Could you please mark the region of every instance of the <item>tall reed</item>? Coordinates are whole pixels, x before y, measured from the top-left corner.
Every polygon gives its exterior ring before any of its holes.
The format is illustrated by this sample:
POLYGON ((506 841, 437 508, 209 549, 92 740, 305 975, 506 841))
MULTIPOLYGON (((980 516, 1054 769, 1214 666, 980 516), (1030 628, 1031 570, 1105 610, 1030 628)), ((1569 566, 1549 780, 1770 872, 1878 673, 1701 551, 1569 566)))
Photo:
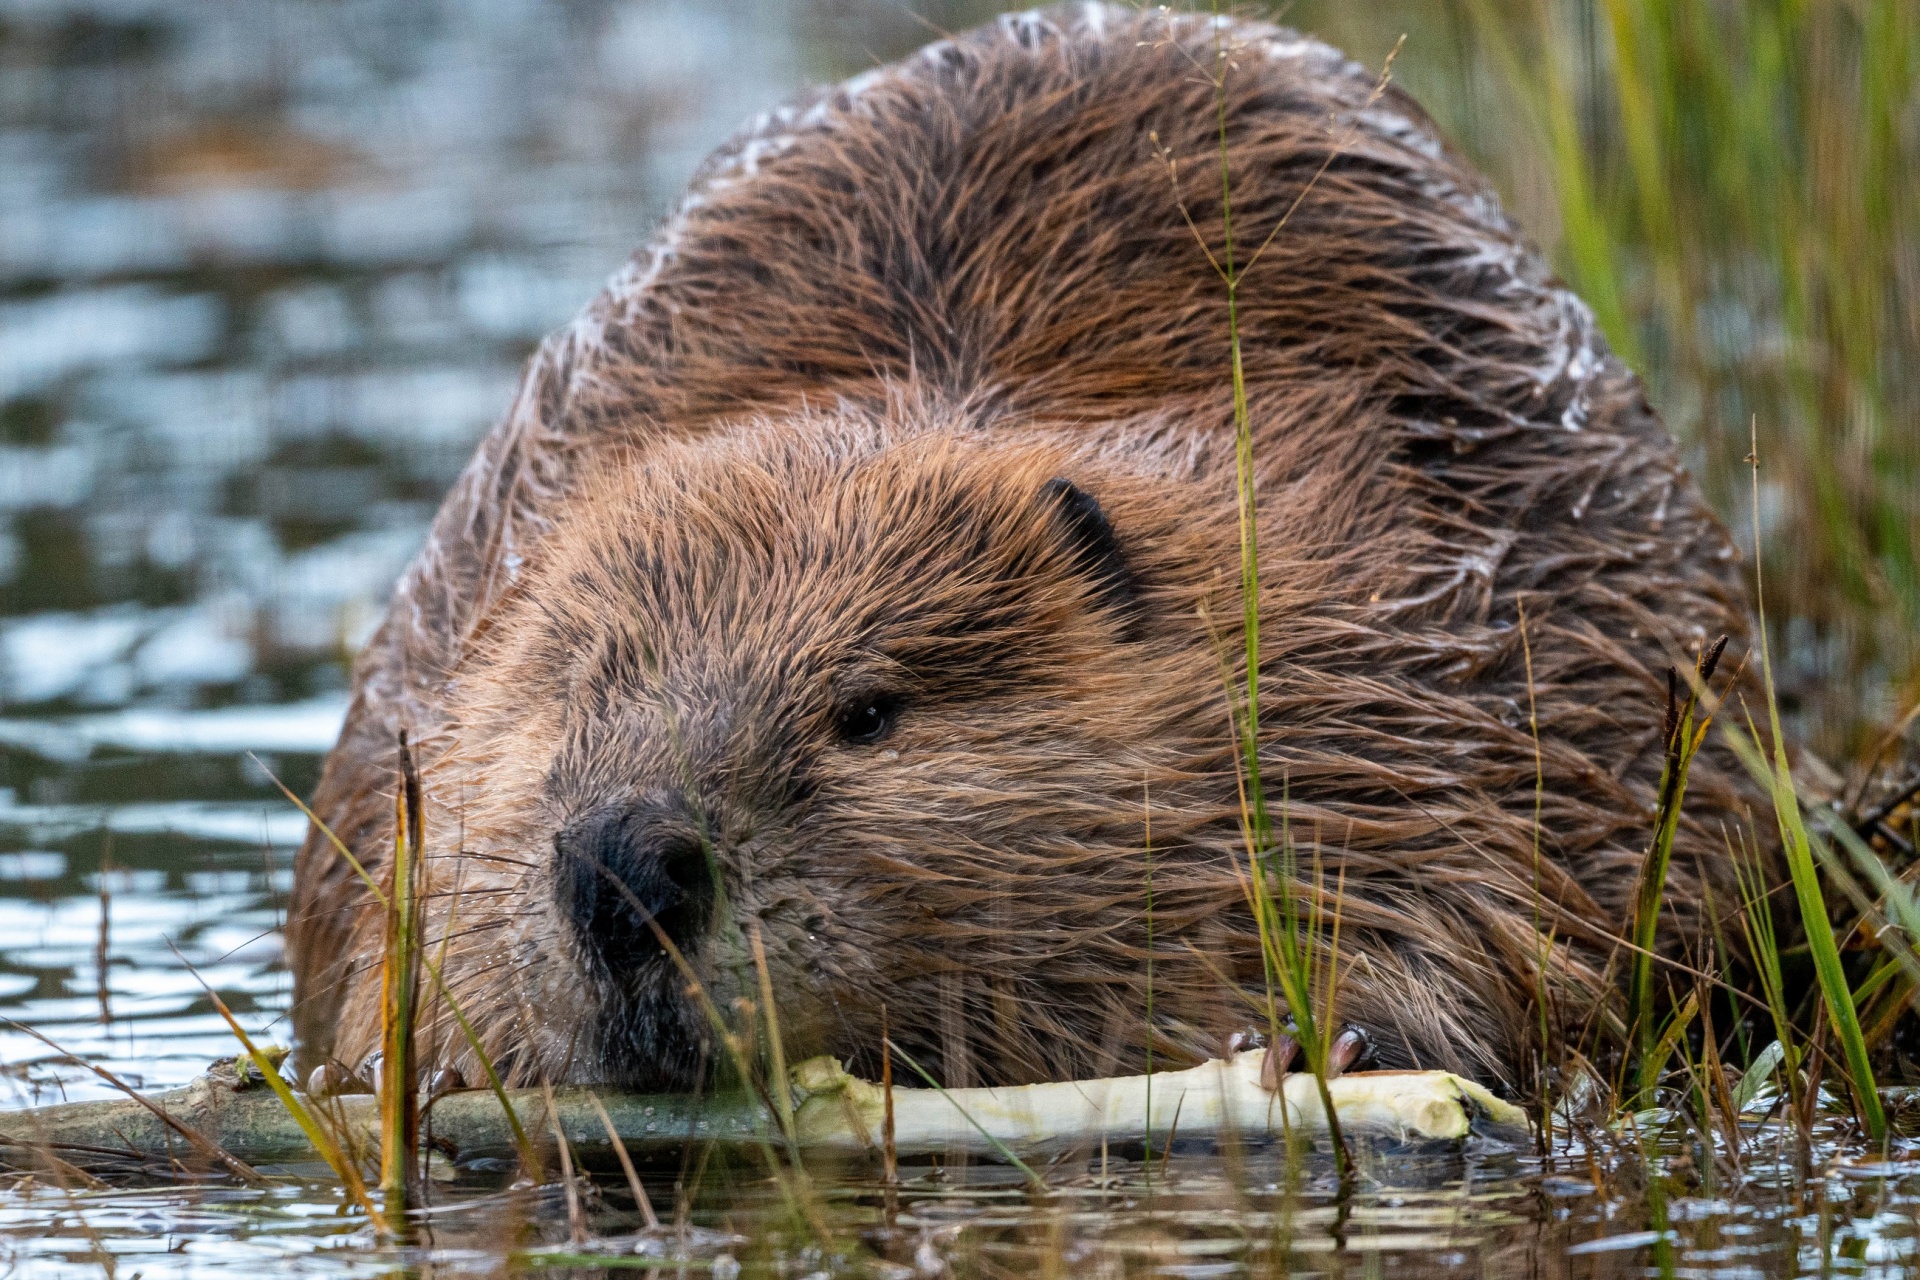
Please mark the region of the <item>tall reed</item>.
POLYGON ((1723 634, 1698 660, 1684 700, 1677 695, 1677 673, 1669 667, 1666 714, 1663 729, 1663 768, 1658 787, 1655 827, 1638 883, 1630 935, 1633 947, 1630 959, 1629 1012, 1636 1034, 1639 1076, 1636 1107, 1650 1106, 1659 1070, 1654 1048, 1659 1037, 1655 1024, 1656 1000, 1653 977, 1657 943, 1656 932, 1664 901, 1673 843, 1678 829, 1690 765, 1705 740, 1711 721, 1711 712, 1702 713, 1700 704, 1728 641, 1723 634))
MULTIPOLYGON (((1828 1021, 1839 1040, 1849 1073, 1848 1084, 1859 1115, 1875 1144, 1885 1144, 1888 1122, 1877 1090, 1852 991, 1839 952, 1789 760, 1787 742, 1782 726, 1767 634, 1764 583, 1756 585, 1756 606, 1760 615, 1761 667, 1771 750, 1762 751, 1760 734, 1749 717, 1746 735, 1731 727, 1727 737, 1742 761, 1766 789, 1772 801, 1791 880, 1828 1021)), ((1755 492, 1754 510, 1758 512, 1759 445, 1756 437, 1748 454, 1755 492)), ((1757 515, 1754 532, 1756 562, 1760 557, 1757 515)))
POLYGON ((1920 129, 1912 110, 1920 64, 1920 5, 1901 0, 1293 0, 1284 20, 1376 58, 1399 32, 1411 32, 1402 80, 1494 179, 1520 220, 1590 305, 1612 345, 1648 380, 1653 401, 1681 440, 1714 505, 1744 527, 1750 495, 1740 463, 1755 418, 1770 468, 1759 502, 1776 643, 1806 741, 1831 760, 1847 760, 1920 692, 1920 430, 1920 151, 1920 129))
POLYGON ((1154 944, 1153 853, 1150 784, 1143 778, 1143 842, 1145 869, 1145 1064, 1146 1068, 1144 1169, 1151 1189, 1153 1121, 1154 1025, 1154 944))
MULTIPOLYGON (((1250 255, 1241 261, 1235 239, 1227 88, 1233 60, 1220 35, 1208 73, 1214 89, 1220 191, 1221 251, 1216 256, 1181 196, 1176 158, 1162 150, 1177 203, 1202 253, 1223 284, 1235 449, 1235 497, 1239 544, 1243 685, 1233 692, 1236 761, 1246 866, 1243 883, 1257 927, 1266 989, 1270 1041, 1277 1046, 1285 1033, 1295 1041, 1316 1081, 1341 1176, 1350 1174, 1350 1158, 1327 1085, 1334 1030, 1335 970, 1319 973, 1320 893, 1312 894, 1311 918, 1304 917, 1294 891, 1299 879, 1296 848, 1284 820, 1277 832, 1270 813, 1260 759, 1260 580, 1256 470, 1239 319, 1240 288, 1266 249, 1278 238, 1353 136, 1340 139, 1250 255), (1275 988, 1291 1022, 1284 1030, 1275 988), (1324 1006, 1316 1013, 1315 991, 1323 993, 1324 1006)), ((1399 45, 1385 58, 1380 77, 1365 105, 1370 108, 1386 90, 1399 45)), ((1225 31, 1222 10, 1214 0, 1215 32, 1225 31)))
POLYGON ((418 1200, 420 1147, 418 1064, 416 1048, 421 947, 420 867, 423 857, 423 821, 420 782, 404 729, 399 733, 394 848, 389 870, 385 908, 384 951, 381 980, 382 1067, 379 1080, 381 1131, 381 1188, 389 1222, 396 1225, 418 1200))
MULTIPOLYGON (((1913 978, 1883 930, 1850 973, 1826 913, 1835 873, 1799 792, 1789 737, 1836 764, 1893 753, 1885 727, 1920 701, 1920 430, 1920 178, 1920 125, 1912 111, 1920 70, 1920 4, 1889 0, 1293 0, 1284 19, 1372 57, 1398 32, 1410 32, 1403 80, 1494 180, 1524 228, 1544 244, 1621 356, 1640 373, 1716 508, 1755 530, 1756 574, 1766 599, 1767 701, 1758 725, 1725 725, 1770 799, 1766 822, 1787 850, 1789 904, 1775 936, 1774 897, 1749 832, 1726 833, 1742 881, 1738 920, 1754 964, 1771 1046, 1745 1045, 1751 1069, 1779 1070, 1800 1116, 1814 1105, 1805 1072, 1830 1046, 1870 1132, 1880 1124, 1867 1051, 1901 1013, 1913 978), (1800 937, 1813 974, 1813 1007, 1792 986, 1800 937), (1769 459, 1763 479, 1741 471, 1749 452, 1769 459)), ((1651 859, 1636 908, 1629 1036, 1640 1067, 1631 1096, 1645 1098, 1661 1034, 1648 1015, 1660 842, 1684 801, 1663 788, 1651 859)), ((1669 779, 1680 767, 1669 734, 1669 779)))

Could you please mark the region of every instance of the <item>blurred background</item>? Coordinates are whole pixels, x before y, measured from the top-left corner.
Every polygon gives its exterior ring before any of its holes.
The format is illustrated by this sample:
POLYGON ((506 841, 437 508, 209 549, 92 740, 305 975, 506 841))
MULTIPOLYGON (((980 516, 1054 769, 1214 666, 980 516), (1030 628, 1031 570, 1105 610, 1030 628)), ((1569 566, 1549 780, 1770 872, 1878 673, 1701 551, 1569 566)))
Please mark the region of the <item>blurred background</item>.
MULTIPOLYGON (((267 777, 307 790, 342 713, 349 660, 473 444, 508 404, 520 362, 543 334, 568 320, 655 225, 706 150, 804 84, 839 79, 990 16, 997 5, 921 0, 0 0, 0 1008, 149 1083, 191 1075, 227 1040, 160 939, 172 936, 240 1005, 270 1017, 285 996, 271 929, 302 822, 267 777)), ((1638 367, 1719 510, 1748 544, 1756 514, 1746 456, 1756 433, 1768 613, 1789 712, 1836 770, 1864 760, 1920 693, 1920 215, 1914 70, 1920 5, 1902 0, 1303 0, 1279 15, 1376 67, 1404 33, 1394 74, 1490 174, 1516 216, 1589 300, 1613 343, 1638 367)), ((0 1058, 28 1096, 88 1084, 37 1046, 0 1034, 0 1058)))

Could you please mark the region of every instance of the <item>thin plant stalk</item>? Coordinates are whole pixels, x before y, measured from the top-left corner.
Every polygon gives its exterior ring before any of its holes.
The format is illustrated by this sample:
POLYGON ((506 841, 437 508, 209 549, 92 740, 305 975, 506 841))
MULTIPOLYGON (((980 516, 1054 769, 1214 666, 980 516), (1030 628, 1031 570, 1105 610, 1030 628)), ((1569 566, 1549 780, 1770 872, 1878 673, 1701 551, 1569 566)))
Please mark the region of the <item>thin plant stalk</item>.
MULTIPOLYGON (((268 1180, 251 1167, 190 1126, 170 1114, 108 1069, 67 1051, 41 1032, 7 1017, 0 1021, 40 1042, 69 1062, 84 1068, 143 1107, 200 1153, 241 1180, 253 1185, 265 1185, 268 1180)), ((195 976, 220 1010, 226 1008, 196 972, 195 976)), ((265 1070, 258 1064, 268 1060, 256 1057, 255 1068, 265 1070)))
POLYGON ((883 1095, 883 1121, 882 1144, 883 1178, 890 1188, 898 1183, 898 1167, 896 1145, 896 1123, 892 1071, 892 1052, 886 1005, 882 1003, 880 1008, 881 1028, 881 1084, 883 1095))
POLYGON ((1705 1132, 1712 1129, 1717 1114, 1721 1134, 1737 1168, 1743 1152, 1743 1137, 1730 1083, 1723 1065, 1719 1039, 1712 1015, 1712 992, 1703 980, 1696 978, 1695 997, 1700 1010, 1701 1032, 1701 1051, 1700 1070, 1695 1077, 1701 1130, 1705 1132))
MULTIPOLYGON (((1213 263, 1225 286, 1235 438, 1235 485, 1241 560, 1242 624, 1245 670, 1239 749, 1243 822, 1248 829, 1249 872, 1268 982, 1277 978, 1299 1033, 1298 1041, 1318 1082, 1341 1178, 1350 1174, 1350 1157, 1325 1083, 1333 1026, 1315 1026, 1310 965, 1291 898, 1293 849, 1289 838, 1282 834, 1278 875, 1272 866, 1273 840, 1259 763, 1260 591, 1256 488, 1251 427, 1239 319, 1239 289, 1246 272, 1236 264, 1226 86, 1226 50, 1217 48, 1214 75, 1223 240, 1222 255, 1213 263)), ((1248 268, 1283 229, 1345 145, 1334 148, 1247 263, 1248 268)), ((1394 58, 1390 54, 1369 105, 1385 91, 1394 58)), ((1280 1036, 1277 1013, 1270 1012, 1270 1037, 1280 1036)), ((1221 14, 1215 0, 1216 31, 1221 14)))
POLYGON ((381 977, 382 1059, 379 1079, 381 1135, 381 1189, 391 1223, 397 1224, 419 1196, 419 1102, 416 1039, 421 948, 420 872, 423 821, 419 780, 404 730, 398 740, 400 784, 396 792, 395 839, 385 914, 385 949, 381 977))
POLYGON ((789 1073, 777 1014, 773 988, 761 931, 756 920, 750 922, 749 939, 766 1021, 770 1077, 769 1093, 789 1154, 790 1161, 797 1170, 800 1166, 789 1073))
POLYGON ((1045 1182, 1033 1169, 987 1129, 899 1044, 891 1044, 890 1049, 931 1088, 952 1104, 962 1117, 981 1134, 1001 1158, 1021 1172, 1034 1190, 1044 1193, 1047 1189, 1045 1182))
POLYGON ((601 1121, 615 1152, 648 1232, 659 1232, 661 1225, 626 1146, 597 1094, 590 1091, 587 1096, 601 1121))
POLYGON ((1535 765, 1535 781, 1532 823, 1532 868, 1531 901, 1533 913, 1533 930, 1538 948, 1535 959, 1535 1000, 1540 1041, 1539 1140, 1542 1156, 1549 1155, 1551 1144, 1551 1100, 1546 1084, 1552 1054, 1548 1000, 1547 975, 1552 954, 1553 938, 1544 925, 1542 906, 1542 821, 1544 801, 1544 759, 1539 730, 1535 680, 1525 602, 1523 597, 1516 602, 1528 696, 1528 720, 1535 765))
MULTIPOLYGON (((444 979, 442 965, 422 949, 421 961, 486 1077, 488 1085, 502 1109, 524 1170, 537 1183, 544 1181, 543 1161, 507 1095, 505 1083, 475 1029, 444 979)), ((390 909, 390 900, 386 892, 345 844, 311 809, 276 776, 267 771, 268 777, 288 800, 295 805, 353 870, 384 911, 390 909)))
POLYGON ((374 1205, 356 1163, 344 1154, 340 1146, 280 1076, 278 1070, 253 1042, 221 998, 210 987, 206 989, 213 1004, 241 1044, 253 1065, 300 1128, 310 1143, 339 1178, 351 1201, 366 1214, 379 1234, 391 1234, 387 1215, 374 1205))
POLYGON ((1664 902, 1667 879, 1691 763, 1704 741, 1713 715, 1701 712, 1701 698, 1725 648, 1727 637, 1723 636, 1696 660, 1695 676, 1683 701, 1678 698, 1676 673, 1669 667, 1666 712, 1663 730, 1664 760, 1658 790, 1655 831, 1641 869, 1632 928, 1633 950, 1630 963, 1629 1008, 1637 1036, 1639 1074, 1635 1108, 1649 1106, 1659 1080, 1653 1051, 1656 1039, 1653 967, 1658 923, 1664 902))
MULTIPOLYGON (((1741 925, 1766 1009, 1774 1028, 1773 1050, 1782 1067, 1790 1104, 1798 1115, 1801 1089, 1798 1046, 1787 999, 1777 936, 1767 894, 1766 877, 1757 848, 1750 851, 1743 832, 1737 843, 1730 839, 1728 851, 1741 899, 1741 925)), ((1757 1063, 1768 1055, 1764 1048, 1751 1060, 1757 1063)))
POLYGON ((108 827, 103 829, 99 863, 98 897, 99 915, 95 952, 96 990, 100 1024, 110 1028, 113 1021, 110 999, 112 876, 112 830, 108 827))
MULTIPOLYGON (((1235 437, 1235 488, 1240 544, 1245 690, 1238 707, 1236 776, 1248 866, 1244 886, 1255 917, 1266 984, 1269 1035, 1276 1040, 1282 1031, 1273 988, 1278 981, 1329 1118, 1336 1161, 1344 1181, 1351 1167, 1325 1082, 1332 1027, 1316 1028, 1312 1002, 1313 976, 1291 895, 1294 855, 1290 837, 1284 830, 1276 847, 1260 774, 1258 685, 1260 673, 1258 541, 1251 431, 1238 312, 1239 288, 1247 272, 1284 229, 1353 136, 1353 131, 1335 145, 1243 267, 1237 263, 1233 229, 1226 87, 1227 51, 1216 47, 1216 67, 1211 74, 1215 89, 1224 255, 1216 257, 1192 217, 1180 191, 1176 158, 1164 153, 1178 208, 1204 256, 1225 285, 1235 437)), ((1380 77, 1359 116, 1385 93, 1404 36, 1385 60, 1380 77)), ((1223 16, 1215 0, 1216 32, 1223 28, 1223 16)))
POLYGON ((540 1085, 549 1123, 555 1138, 561 1170, 561 1179, 567 1207, 571 1240, 575 1247, 584 1246, 588 1241, 584 1215, 574 1174, 574 1167, 569 1143, 563 1128, 550 1081, 543 1074, 540 1085))
POLYGON ((1145 906, 1146 954, 1145 1063, 1146 1067, 1144 1167, 1148 1188, 1151 1192, 1151 1148, 1153 1128, 1152 1096, 1154 1036, 1154 942, 1152 835, 1149 782, 1143 778, 1143 807, 1145 874, 1145 906))

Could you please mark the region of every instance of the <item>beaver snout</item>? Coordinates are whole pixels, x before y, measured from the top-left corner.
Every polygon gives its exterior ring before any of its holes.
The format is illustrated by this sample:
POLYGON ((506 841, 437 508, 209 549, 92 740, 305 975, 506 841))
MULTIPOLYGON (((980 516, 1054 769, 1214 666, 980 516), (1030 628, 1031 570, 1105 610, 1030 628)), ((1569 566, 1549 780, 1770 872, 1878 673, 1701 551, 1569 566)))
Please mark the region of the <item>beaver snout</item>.
POLYGON ((555 890, 561 912, 570 922, 583 950, 616 975, 634 971, 663 954, 662 936, 681 948, 705 927, 714 900, 714 883, 702 830, 683 797, 661 795, 600 806, 568 824, 555 834, 555 890))

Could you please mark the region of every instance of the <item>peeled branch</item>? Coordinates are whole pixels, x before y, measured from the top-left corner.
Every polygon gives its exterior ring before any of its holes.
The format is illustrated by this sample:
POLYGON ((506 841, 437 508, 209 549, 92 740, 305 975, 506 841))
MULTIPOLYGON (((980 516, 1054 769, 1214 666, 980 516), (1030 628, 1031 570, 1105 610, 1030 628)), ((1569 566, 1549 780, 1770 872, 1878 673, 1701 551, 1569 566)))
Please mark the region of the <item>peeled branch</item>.
MULTIPOLYGON (((1260 1085, 1261 1049, 1182 1071, 995 1089, 894 1089, 894 1148, 902 1158, 962 1151, 985 1157, 1050 1154, 1078 1146, 1200 1140, 1261 1144, 1290 1134, 1310 1141, 1328 1135, 1317 1084, 1310 1075, 1296 1072, 1272 1092, 1260 1085)), ((596 1093, 626 1148, 636 1158, 678 1157, 687 1142, 756 1145, 778 1134, 767 1108, 739 1097, 631 1094, 576 1086, 553 1091, 558 1120, 577 1159, 612 1159, 612 1146, 592 1096, 596 1093)), ((1328 1083, 1344 1134, 1407 1141, 1458 1141, 1474 1134, 1510 1141, 1527 1140, 1525 1113, 1476 1084, 1445 1072, 1349 1072, 1328 1083)), ((59 1162, 98 1172, 205 1163, 178 1134, 139 1102, 113 1098, 0 1113, 0 1158, 19 1168, 59 1162)), ((311 1161, 318 1158, 277 1098, 259 1084, 206 1078, 148 1099, 234 1156, 253 1165, 311 1161)), ((851 1076, 832 1058, 814 1058, 792 1069, 796 1138, 803 1148, 841 1153, 878 1152, 883 1139, 884 1089, 851 1076)), ((470 1090, 439 1098, 422 1127, 460 1162, 513 1156, 512 1136, 493 1093, 470 1090)), ((353 1094, 313 1104, 363 1150, 377 1149, 379 1118, 373 1097, 353 1094)), ((529 1133, 551 1131, 541 1090, 518 1090, 507 1095, 529 1133)))
MULTIPOLYGON (((936 1153, 958 1148, 983 1156, 997 1155, 1001 1146, 1021 1155, 1098 1142, 1138 1142, 1151 1135, 1156 1148, 1171 1138, 1260 1142, 1291 1135, 1310 1140, 1329 1135, 1317 1082, 1304 1071, 1285 1076, 1278 1091, 1260 1084, 1263 1050, 1251 1050, 1182 1071, 1004 1088, 895 1090, 895 1147, 902 1155, 936 1153)), ((1408 1141, 1460 1140, 1474 1133, 1524 1142, 1529 1132, 1525 1113, 1472 1082, 1442 1071, 1343 1073, 1328 1085, 1344 1134, 1408 1141)), ((883 1090, 849 1075, 831 1058, 815 1058, 793 1069, 796 1092, 804 1097, 795 1119, 802 1146, 859 1151, 877 1140, 884 1109, 883 1090)))

